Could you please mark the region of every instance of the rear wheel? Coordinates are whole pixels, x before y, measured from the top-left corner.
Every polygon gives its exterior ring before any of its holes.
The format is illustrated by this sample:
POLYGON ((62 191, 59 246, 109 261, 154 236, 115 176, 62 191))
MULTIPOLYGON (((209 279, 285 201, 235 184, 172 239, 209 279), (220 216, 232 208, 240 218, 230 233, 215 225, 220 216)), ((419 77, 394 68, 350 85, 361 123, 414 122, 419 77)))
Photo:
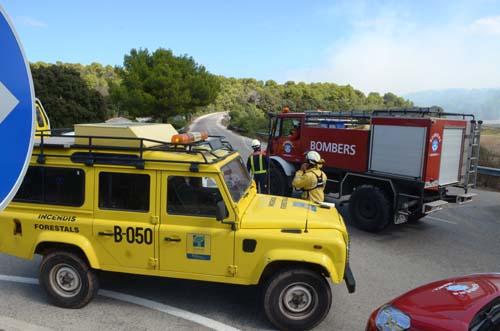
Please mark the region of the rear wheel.
POLYGON ((94 270, 90 268, 86 261, 76 254, 69 252, 61 251, 58 251, 45 255, 40 266, 40 276, 39 274, 40 283, 48 295, 51 301, 57 306, 65 308, 81 308, 88 304, 95 296, 98 290, 98 280, 94 270))
POLYGON ((393 213, 390 201, 384 191, 378 187, 370 185, 363 185, 356 188, 356 189, 351 195, 349 202, 349 209, 352 222, 357 227, 363 230, 371 232, 377 232, 387 227, 392 220, 393 213))
POLYGON ((321 322, 327 315, 330 309, 332 301, 332 296, 330 287, 324 276, 316 272, 306 269, 287 269, 276 274, 266 281, 264 285, 264 309, 267 317, 274 326, 280 330, 308 330, 313 328, 321 322))
POLYGON ((291 196, 292 190, 289 184, 288 178, 281 168, 273 162, 271 162, 270 169, 270 192, 272 195, 287 196, 291 196))
POLYGON ((424 217, 427 215, 421 212, 414 212, 408 216, 408 222, 413 223, 415 223, 419 221, 424 217))

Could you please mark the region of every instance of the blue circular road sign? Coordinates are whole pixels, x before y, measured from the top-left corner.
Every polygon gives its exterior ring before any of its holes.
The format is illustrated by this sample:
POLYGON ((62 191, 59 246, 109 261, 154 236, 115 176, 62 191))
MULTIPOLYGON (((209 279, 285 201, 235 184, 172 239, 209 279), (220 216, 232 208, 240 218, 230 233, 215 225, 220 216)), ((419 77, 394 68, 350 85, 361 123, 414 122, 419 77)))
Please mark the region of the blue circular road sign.
POLYGON ((34 137, 34 121, 35 117, 34 102, 34 90, 29 65, 18 37, 10 20, 0 5, 0 156, 0 211, 4 209, 16 193, 22 181, 31 157, 34 137))

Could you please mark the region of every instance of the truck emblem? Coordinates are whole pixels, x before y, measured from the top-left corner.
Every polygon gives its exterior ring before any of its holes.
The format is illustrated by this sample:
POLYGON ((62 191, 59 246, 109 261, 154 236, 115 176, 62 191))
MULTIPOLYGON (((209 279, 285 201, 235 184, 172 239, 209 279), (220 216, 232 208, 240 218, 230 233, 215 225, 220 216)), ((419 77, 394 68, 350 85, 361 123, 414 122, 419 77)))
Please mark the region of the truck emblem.
POLYGON ((436 152, 438 150, 439 144, 439 140, 437 137, 433 139, 432 142, 432 147, 431 147, 433 152, 436 152))
POLYGON ((292 143, 287 141, 288 142, 285 142, 283 146, 284 150, 285 153, 290 154, 292 151, 293 147, 292 143))

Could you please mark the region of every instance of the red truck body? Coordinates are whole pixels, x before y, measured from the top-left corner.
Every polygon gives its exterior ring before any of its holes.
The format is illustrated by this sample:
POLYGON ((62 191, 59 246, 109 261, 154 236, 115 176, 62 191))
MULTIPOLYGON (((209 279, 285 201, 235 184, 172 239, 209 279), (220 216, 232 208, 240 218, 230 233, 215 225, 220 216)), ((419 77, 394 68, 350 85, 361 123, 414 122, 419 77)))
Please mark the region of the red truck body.
POLYGON ((445 203, 446 187, 457 186, 464 188, 465 193, 456 197, 462 202, 470 199, 469 189, 474 186, 476 176, 474 170, 477 166, 480 122, 474 120, 473 115, 447 114, 434 108, 417 108, 410 110, 386 110, 370 113, 315 112, 293 113, 289 112, 271 115, 271 126, 269 150, 274 169, 274 176, 286 177, 286 180, 271 178, 272 194, 286 194, 290 192, 290 178, 304 160, 304 154, 311 150, 318 151, 325 162, 324 169, 330 179, 327 191, 343 195, 351 195, 360 185, 378 183, 386 193, 386 199, 391 200, 392 216, 401 216, 396 222, 404 222, 412 214, 420 217, 445 203), (398 212, 404 210, 403 214, 398 212))

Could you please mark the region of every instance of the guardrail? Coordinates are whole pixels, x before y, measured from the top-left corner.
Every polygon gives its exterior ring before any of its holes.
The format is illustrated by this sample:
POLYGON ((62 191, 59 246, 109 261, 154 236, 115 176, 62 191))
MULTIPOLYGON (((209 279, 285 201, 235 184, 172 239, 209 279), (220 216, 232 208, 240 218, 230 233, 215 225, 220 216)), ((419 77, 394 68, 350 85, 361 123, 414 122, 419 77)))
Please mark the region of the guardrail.
POLYGON ((500 177, 500 169, 498 168, 486 167, 482 166, 478 166, 477 168, 479 174, 493 176, 500 177))

